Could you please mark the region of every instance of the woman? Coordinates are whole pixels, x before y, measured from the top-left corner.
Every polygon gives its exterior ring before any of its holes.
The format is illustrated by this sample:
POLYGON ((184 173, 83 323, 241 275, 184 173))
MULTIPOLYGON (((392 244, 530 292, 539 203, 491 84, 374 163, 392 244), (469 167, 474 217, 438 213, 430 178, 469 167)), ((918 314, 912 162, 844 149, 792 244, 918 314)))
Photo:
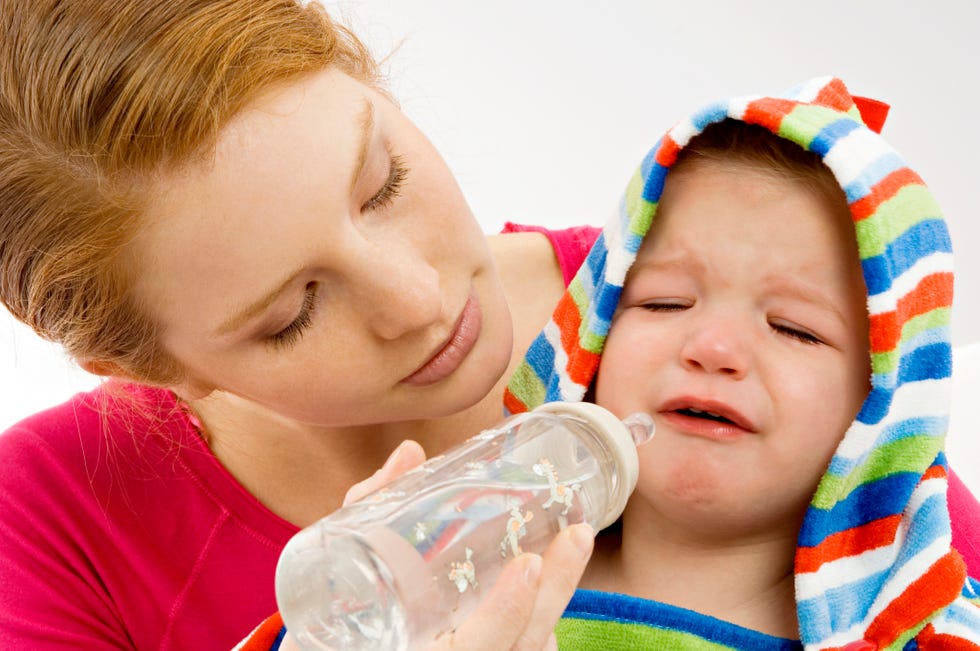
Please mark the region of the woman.
MULTIPOLYGON (((0 527, 1 643, 6 648, 229 648, 275 607, 271 579, 278 551, 294 532, 336 508, 350 485, 371 473, 398 443, 411 436, 432 454, 499 417, 503 381, 564 287, 549 240, 536 234, 506 235, 489 245, 439 155, 378 86, 376 65, 359 42, 315 7, 284 0, 61 2, 4 2, 2 128, 2 300, 14 315, 66 349, 86 370, 113 379, 104 388, 26 420, 0 437, 4 522, 0 527)), ((584 564, 571 536, 545 561, 522 559, 500 597, 514 613, 490 613, 482 625, 499 632, 503 621, 530 617, 536 602, 556 619, 584 564), (565 578, 537 593, 538 576, 565 578)), ((547 638, 550 625, 514 633, 547 638)))
MULTIPOLYGON (((337 507, 349 485, 368 475, 405 439, 416 439, 429 455, 499 419, 503 383, 564 288, 556 254, 588 248, 581 234, 508 234, 485 241, 443 160, 378 86, 376 65, 357 40, 315 8, 287 0, 72 0, 3 0, 0 198, 0 296, 10 311, 98 375, 112 378, 104 388, 32 417, 0 436, 2 521, 0 525, 0 643, 11 648, 227 648, 273 610, 272 574, 280 548, 294 532, 337 507)), ((582 568, 592 540, 575 547, 573 530, 540 560, 529 557, 514 565, 491 607, 455 636, 458 648, 542 647, 582 568)), ((397 450, 385 474, 417 460, 419 451, 411 446, 397 450)))

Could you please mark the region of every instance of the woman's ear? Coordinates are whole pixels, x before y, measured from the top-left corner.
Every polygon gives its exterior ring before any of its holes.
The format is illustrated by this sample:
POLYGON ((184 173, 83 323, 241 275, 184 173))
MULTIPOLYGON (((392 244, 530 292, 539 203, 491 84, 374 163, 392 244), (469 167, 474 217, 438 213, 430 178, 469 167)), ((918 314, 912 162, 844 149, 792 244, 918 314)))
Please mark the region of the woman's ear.
POLYGON ((109 377, 127 380, 133 380, 132 376, 126 372, 116 363, 109 361, 86 359, 81 359, 76 361, 80 367, 87 372, 102 377, 109 377))
MULTIPOLYGON (((100 377, 111 378, 133 383, 146 384, 146 382, 134 376, 115 362, 90 359, 82 359, 77 361, 78 365, 84 370, 100 377)), ((167 387, 186 400, 195 400, 204 398, 211 394, 216 388, 213 384, 205 382, 197 378, 185 377, 182 381, 172 386, 167 387)))

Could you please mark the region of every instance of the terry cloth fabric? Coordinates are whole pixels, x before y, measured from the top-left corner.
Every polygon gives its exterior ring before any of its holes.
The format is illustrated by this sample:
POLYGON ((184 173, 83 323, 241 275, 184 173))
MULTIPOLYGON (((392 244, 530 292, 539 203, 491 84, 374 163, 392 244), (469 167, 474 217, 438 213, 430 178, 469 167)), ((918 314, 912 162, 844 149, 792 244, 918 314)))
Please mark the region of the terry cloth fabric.
MULTIPOLYGON (((840 183, 850 205, 868 293, 872 389, 858 416, 845 435, 815 493, 799 535, 795 569, 797 609, 802 642, 806 649, 980 649, 980 584, 968 578, 960 555, 952 549, 947 505, 947 469, 943 448, 948 418, 952 354, 949 327, 953 280, 951 243, 939 209, 922 180, 886 142, 863 122, 860 109, 840 79, 823 78, 809 81, 775 97, 742 97, 709 105, 669 131, 648 154, 628 186, 618 212, 608 224, 510 383, 505 401, 509 412, 523 411, 552 400, 581 400, 594 377, 626 274, 654 217, 665 179, 680 150, 708 125, 729 118, 759 125, 820 155, 840 183)), ((687 648, 714 648, 707 642, 687 648)))

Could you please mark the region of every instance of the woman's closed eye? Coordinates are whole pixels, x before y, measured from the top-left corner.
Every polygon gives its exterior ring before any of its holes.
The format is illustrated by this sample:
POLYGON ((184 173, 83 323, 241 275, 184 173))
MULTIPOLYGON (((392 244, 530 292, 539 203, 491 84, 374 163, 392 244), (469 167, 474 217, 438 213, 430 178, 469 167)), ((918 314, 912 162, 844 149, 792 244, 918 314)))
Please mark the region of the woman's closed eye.
POLYGON ((408 169, 400 155, 392 155, 388 177, 378 192, 366 202, 362 206, 361 211, 365 212, 380 209, 389 206, 394 199, 398 196, 408 174, 408 169))
POLYGON ((278 348, 287 348, 296 344, 308 328, 312 325, 314 312, 319 302, 318 287, 317 283, 309 283, 306 288, 303 303, 298 314, 289 325, 267 338, 271 344, 278 348))

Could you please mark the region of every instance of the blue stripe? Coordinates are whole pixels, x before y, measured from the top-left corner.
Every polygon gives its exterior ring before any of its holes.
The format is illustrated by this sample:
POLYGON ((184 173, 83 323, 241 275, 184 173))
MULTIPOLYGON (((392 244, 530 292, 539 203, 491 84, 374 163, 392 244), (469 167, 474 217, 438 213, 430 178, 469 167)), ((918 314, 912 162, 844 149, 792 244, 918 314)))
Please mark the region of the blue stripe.
POLYGON ((811 642, 825 639, 835 632, 847 629, 861 621, 880 592, 881 587, 888 575, 887 569, 868 577, 827 590, 818 596, 797 602, 797 610, 804 633, 804 638, 811 642))
POLYGON ((855 179, 849 184, 843 188, 849 204, 857 201, 869 195, 876 184, 884 178, 896 170, 907 166, 905 161, 897 153, 889 152, 868 164, 862 174, 855 179))
POLYGON ((728 101, 709 104, 691 116, 691 121, 697 131, 701 132, 709 125, 720 121, 730 116, 730 106, 728 101))
POLYGON ((843 500, 834 505, 830 510, 819 509, 809 505, 799 537, 799 547, 816 547, 828 536, 901 512, 907 503, 909 495, 919 480, 921 474, 908 472, 899 472, 858 486, 843 500))
POLYGON ((655 164, 656 155, 663 143, 663 137, 661 137, 647 153, 642 160, 640 167, 640 171, 641 177, 645 179, 649 176, 650 171, 655 164))
POLYGON ((809 149, 822 156, 826 155, 838 140, 861 126, 858 123, 849 117, 840 119, 829 124, 819 131, 810 144, 809 149))
POLYGON ((873 386, 861 408, 856 419, 865 424, 872 425, 878 423, 884 418, 888 411, 894 394, 893 390, 886 387, 873 386))
POLYGON ((547 339, 544 333, 540 333, 535 339, 525 355, 525 360, 541 381, 547 386, 547 382, 550 376, 554 375, 555 369, 554 363, 555 357, 555 352, 553 346, 547 339))
POLYGON ((926 499, 915 513, 898 556, 892 566, 895 573, 910 562, 915 562, 914 555, 920 553, 938 538, 951 535, 945 493, 936 495, 932 495, 926 499))
POLYGON ((943 221, 937 216, 922 221, 911 227, 886 246, 885 251, 877 256, 871 257, 862 261, 862 268, 868 290, 869 296, 875 296, 890 289, 894 280, 921 259, 935 252, 952 253, 952 245, 948 231, 943 221))
POLYGON ((286 632, 286 628, 284 625, 280 630, 273 642, 269 650, 270 651, 279 651, 281 645, 284 639, 286 632))
POLYGON ((642 197, 646 200, 652 203, 656 203, 661 195, 668 170, 669 169, 655 162, 648 174, 644 174, 644 184, 642 193, 642 197))
MULTIPOLYGON (((944 343, 950 341, 950 326, 942 326, 928 329, 903 343, 902 350, 906 356, 916 349, 937 343, 944 343)), ((874 386, 894 390, 899 382, 899 366, 887 373, 872 374, 872 380, 874 386)))
POLYGON ((952 369, 952 354, 950 344, 946 342, 941 342, 919 348, 901 358, 898 375, 900 384, 931 379, 941 379, 950 377, 952 369))
POLYGON ((577 589, 563 614, 563 619, 576 619, 645 626, 651 628, 689 633, 715 643, 739 649, 770 649, 776 651, 802 651, 802 646, 798 641, 775 637, 752 630, 677 606, 617 593, 577 589))

